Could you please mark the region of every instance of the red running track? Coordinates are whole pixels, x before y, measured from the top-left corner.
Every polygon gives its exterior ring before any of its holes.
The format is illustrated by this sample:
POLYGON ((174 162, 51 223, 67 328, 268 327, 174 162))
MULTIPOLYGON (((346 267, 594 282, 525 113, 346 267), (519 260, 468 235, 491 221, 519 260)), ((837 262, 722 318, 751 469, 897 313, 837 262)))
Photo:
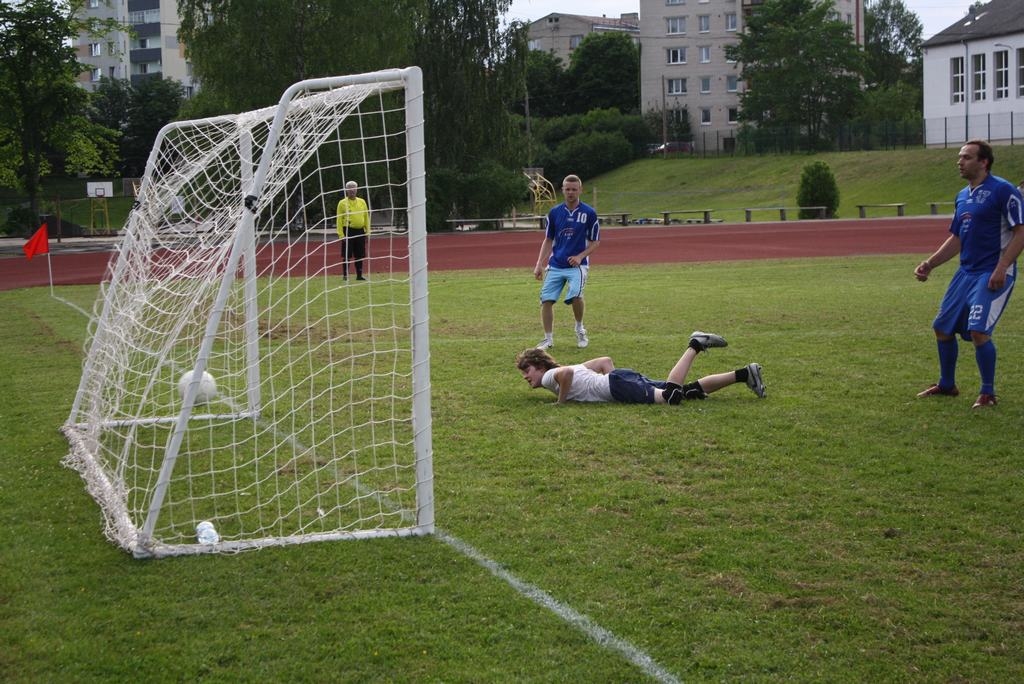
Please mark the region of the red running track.
MULTIPOLYGON (((667 263, 882 254, 907 254, 932 252, 945 238, 950 220, 944 216, 883 219, 771 222, 708 225, 604 227, 600 248, 592 257, 593 264, 667 263)), ((519 268, 532 273, 543 235, 538 231, 440 233, 427 236, 428 268, 433 271, 470 269, 519 268)), ((53 279, 54 285, 99 284, 114 251, 61 253, 51 240, 53 279)), ((0 259, 0 290, 49 285, 46 257, 40 255, 29 261, 21 255, 0 259)), ((322 243, 317 248, 320 254, 299 254, 296 248, 306 243, 298 242, 283 250, 275 248, 278 253, 289 252, 291 264, 296 259, 330 260, 331 272, 340 273, 340 250, 329 242, 325 256, 322 243)), ((392 256, 400 259, 405 255, 396 253, 392 256)))

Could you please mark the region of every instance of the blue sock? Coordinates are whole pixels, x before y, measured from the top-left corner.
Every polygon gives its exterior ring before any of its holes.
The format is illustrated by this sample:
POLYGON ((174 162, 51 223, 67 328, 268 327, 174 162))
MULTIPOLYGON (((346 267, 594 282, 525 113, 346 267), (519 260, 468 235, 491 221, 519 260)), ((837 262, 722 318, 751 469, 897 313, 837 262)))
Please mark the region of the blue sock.
POLYGON ((948 340, 938 340, 937 344, 940 369, 940 376, 938 384, 942 389, 952 389, 955 385, 955 376, 958 354, 958 341, 955 337, 948 340))
POLYGON ((976 359, 981 378, 981 385, 980 394, 986 394, 995 395, 994 382, 996 363, 996 347, 991 339, 984 344, 975 347, 976 359))

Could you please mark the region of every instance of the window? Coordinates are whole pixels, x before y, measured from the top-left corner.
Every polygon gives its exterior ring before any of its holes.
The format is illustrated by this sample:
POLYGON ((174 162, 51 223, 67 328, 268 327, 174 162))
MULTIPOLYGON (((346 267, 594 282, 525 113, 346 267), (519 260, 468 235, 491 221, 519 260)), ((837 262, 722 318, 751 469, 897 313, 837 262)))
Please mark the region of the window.
POLYGON ((994 81, 993 100, 999 100, 1009 98, 1009 53, 1006 49, 993 53, 994 71, 994 81))
POLYGON ((108 69, 108 78, 112 80, 116 79, 116 67, 114 66, 109 66, 108 69))
POLYGON ((88 9, 95 9, 99 8, 99 1, 101 0, 88 0, 87 4, 86 5, 88 9))
POLYGON ((733 32, 737 31, 738 26, 737 21, 737 14, 733 12, 734 13, 725 13, 725 27, 726 31, 733 32))
POLYGON ((727 86, 726 91, 732 93, 737 92, 738 88, 738 75, 727 75, 727 86))
POLYGON ((575 49, 579 46, 582 41, 584 36, 580 34, 570 36, 570 49, 575 49))
POLYGON ((541 50, 542 48, 540 39, 530 39, 528 42, 528 50, 541 50))
POLYGON ((710 15, 699 15, 698 17, 699 33, 706 33, 710 31, 710 15))
POLYGON ((116 54, 116 45, 114 41, 107 41, 107 54, 112 56, 116 54))
POLYGON ((1017 48, 1017 93, 1018 97, 1024 97, 1024 48, 1017 48))
POLYGON ((711 46, 699 46, 700 62, 705 64, 711 62, 711 46))
POLYGON ((685 46, 680 48, 669 48, 667 51, 667 64, 686 64, 686 50, 685 46))
POLYGON ((730 107, 728 110, 728 123, 734 124, 738 122, 738 107, 730 107))
POLYGON ((986 84, 986 54, 976 54, 971 56, 971 97, 973 101, 983 101, 987 99, 986 84))
POLYGON ((686 34, 686 17, 668 17, 666 20, 668 34, 686 34))
POLYGON ((160 11, 158 7, 157 9, 128 12, 128 23, 133 24, 160 23, 160 11))
POLYGON ((964 57, 955 57, 950 60, 951 88, 951 104, 957 104, 964 102, 965 94, 964 57))
POLYGON ((666 5, 668 6, 683 5, 685 4, 685 0, 666 0, 666 5))
POLYGON ((100 43, 89 43, 89 54, 93 57, 97 57, 102 55, 102 49, 100 43))
POLYGON ((673 78, 671 79, 667 79, 666 84, 666 91, 667 95, 687 95, 687 79, 683 78, 673 78))
POLYGON ((700 125, 711 125, 711 108, 700 108, 700 125))
POLYGON ((99 68, 93 68, 90 72, 90 80, 93 82, 97 82, 101 80, 102 74, 102 70, 99 68))
POLYGON ((138 38, 132 42, 132 49, 146 49, 150 47, 150 42, 149 38, 138 38))
POLYGON ((700 93, 706 94, 711 92, 711 77, 707 76, 700 77, 700 93))

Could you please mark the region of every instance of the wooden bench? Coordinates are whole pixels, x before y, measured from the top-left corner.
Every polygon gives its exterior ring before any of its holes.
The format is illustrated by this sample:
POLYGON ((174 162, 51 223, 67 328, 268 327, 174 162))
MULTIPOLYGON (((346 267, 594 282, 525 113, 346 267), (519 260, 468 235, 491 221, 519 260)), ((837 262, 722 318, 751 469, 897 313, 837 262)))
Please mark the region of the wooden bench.
POLYGON ((825 219, 826 215, 827 207, 823 206, 808 206, 804 207, 756 207, 744 209, 746 222, 751 222, 753 212, 758 211, 779 211, 779 216, 781 221, 787 221, 787 211, 795 211, 799 212, 803 210, 813 210, 817 212, 819 219, 825 219))
POLYGON ((702 209, 698 210, 686 210, 662 211, 663 223, 667 225, 671 222, 672 215, 677 214, 698 214, 702 216, 702 219, 686 219, 685 223, 694 223, 698 222, 707 224, 714 222, 710 215, 713 210, 707 209, 702 209))
POLYGON ((532 229, 535 223, 540 229, 544 229, 546 217, 538 216, 521 215, 516 217, 507 218, 471 219, 447 219, 446 223, 450 225, 452 230, 459 232, 466 232, 479 229, 484 230, 500 230, 504 228, 516 229, 523 225, 532 229))
POLYGON ((871 207, 877 208, 881 207, 882 208, 895 207, 897 210, 897 215, 901 217, 905 215, 905 203, 883 203, 879 204, 858 204, 859 214, 860 218, 866 218, 866 208, 871 207))
POLYGON ((941 201, 939 202, 929 202, 931 216, 932 215, 938 215, 938 207, 941 205, 946 205, 955 206, 955 201, 941 201))
POLYGON ((598 216, 599 220, 603 221, 607 220, 611 220, 617 217, 619 225, 628 225, 631 214, 627 212, 610 212, 606 213, 599 213, 598 216))

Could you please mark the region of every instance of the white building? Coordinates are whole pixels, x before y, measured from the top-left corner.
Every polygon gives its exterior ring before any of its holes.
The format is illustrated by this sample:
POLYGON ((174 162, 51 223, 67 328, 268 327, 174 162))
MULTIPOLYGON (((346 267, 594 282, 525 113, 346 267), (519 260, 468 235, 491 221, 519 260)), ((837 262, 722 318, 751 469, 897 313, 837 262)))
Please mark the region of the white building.
POLYGON ((621 14, 619 18, 600 17, 584 15, 553 13, 530 23, 528 30, 529 49, 545 51, 561 59, 563 68, 567 68, 570 63, 571 54, 587 35, 592 33, 615 32, 626 33, 638 41, 639 35, 639 14, 634 12, 621 14))
MULTIPOLYGON (((688 115, 696 150, 731 151, 737 136, 740 99, 745 84, 740 80, 741 65, 726 60, 725 48, 738 42, 747 18, 764 0, 640 0, 641 84, 641 109, 664 111, 670 117, 688 115)), ((834 0, 836 16, 850 25, 858 45, 864 45, 864 0, 834 0)))
POLYGON ((146 78, 170 78, 182 83, 188 98, 199 85, 192 80, 191 65, 185 58, 184 45, 179 43, 177 33, 180 26, 176 0, 85 0, 82 13, 86 16, 106 19, 111 18, 133 27, 134 35, 122 30, 102 37, 80 34, 76 42, 79 61, 90 66, 89 70, 78 77, 84 88, 94 91, 102 78, 130 80, 134 83, 146 78))
POLYGON ((979 8, 970 7, 965 17, 923 43, 923 114, 925 122, 925 144, 931 146, 958 146, 967 140, 980 138, 998 143, 1024 140, 1024 0, 995 0, 979 8))

